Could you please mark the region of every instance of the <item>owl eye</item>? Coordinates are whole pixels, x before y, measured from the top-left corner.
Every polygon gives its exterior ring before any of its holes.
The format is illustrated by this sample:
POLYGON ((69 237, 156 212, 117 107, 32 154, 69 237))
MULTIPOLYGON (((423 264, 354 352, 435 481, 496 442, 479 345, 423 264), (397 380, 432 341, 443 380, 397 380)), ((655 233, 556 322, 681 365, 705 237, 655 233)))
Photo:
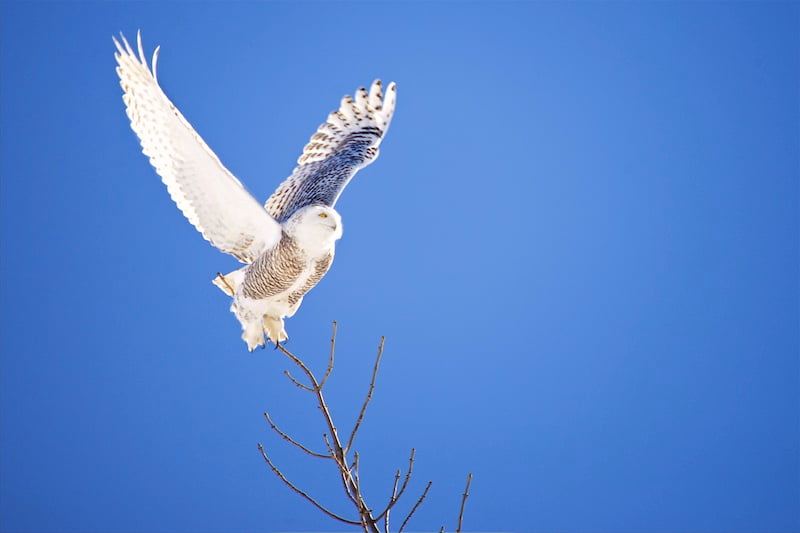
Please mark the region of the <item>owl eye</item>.
POLYGON ((319 213, 319 215, 318 216, 322 218, 327 218, 328 216, 328 214, 326 213, 319 213))

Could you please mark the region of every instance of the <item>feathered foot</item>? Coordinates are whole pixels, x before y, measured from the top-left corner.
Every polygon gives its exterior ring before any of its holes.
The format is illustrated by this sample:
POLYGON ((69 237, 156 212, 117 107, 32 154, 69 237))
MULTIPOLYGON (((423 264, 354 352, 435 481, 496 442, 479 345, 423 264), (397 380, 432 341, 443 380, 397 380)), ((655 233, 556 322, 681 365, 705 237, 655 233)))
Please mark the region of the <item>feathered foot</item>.
POLYGON ((264 330, 258 322, 250 323, 245 327, 241 338, 247 343, 248 349, 251 353, 259 346, 265 347, 264 334, 264 330))
POLYGON ((263 328, 270 341, 274 342, 277 346, 280 342, 288 341, 288 336, 284 328, 284 323, 283 319, 273 317, 265 315, 263 318, 263 328))

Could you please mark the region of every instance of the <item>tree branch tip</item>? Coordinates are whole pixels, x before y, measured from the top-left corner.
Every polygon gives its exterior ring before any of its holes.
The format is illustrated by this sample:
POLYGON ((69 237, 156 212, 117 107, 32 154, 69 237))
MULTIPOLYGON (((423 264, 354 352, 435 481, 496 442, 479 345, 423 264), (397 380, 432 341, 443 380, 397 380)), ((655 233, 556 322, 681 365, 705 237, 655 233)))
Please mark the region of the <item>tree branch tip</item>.
POLYGON ((459 513, 457 526, 456 533, 461 533, 464 512, 465 506, 466 501, 469 495, 469 489, 472 478, 472 473, 468 473, 467 482, 464 491, 462 495, 462 499, 460 508, 459 513))
POLYGON ((432 485, 432 481, 429 481, 427 485, 419 498, 399 528, 398 533, 402 533, 406 525, 417 509, 425 499, 429 490, 432 485))

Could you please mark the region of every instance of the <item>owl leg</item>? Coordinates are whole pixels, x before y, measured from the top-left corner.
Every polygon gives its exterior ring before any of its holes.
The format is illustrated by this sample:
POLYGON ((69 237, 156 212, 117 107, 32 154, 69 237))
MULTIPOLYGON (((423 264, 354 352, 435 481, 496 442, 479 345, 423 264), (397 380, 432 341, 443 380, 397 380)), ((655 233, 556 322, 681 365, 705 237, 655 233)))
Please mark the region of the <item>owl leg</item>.
POLYGON ((265 347, 264 336, 264 332, 261 326, 261 324, 257 321, 246 323, 243 329, 242 339, 247 343, 249 352, 253 351, 259 346, 265 347))
POLYGON ((284 327, 284 323, 283 319, 274 317, 268 315, 264 315, 263 320, 263 327, 269 339, 277 345, 281 342, 289 340, 284 327))

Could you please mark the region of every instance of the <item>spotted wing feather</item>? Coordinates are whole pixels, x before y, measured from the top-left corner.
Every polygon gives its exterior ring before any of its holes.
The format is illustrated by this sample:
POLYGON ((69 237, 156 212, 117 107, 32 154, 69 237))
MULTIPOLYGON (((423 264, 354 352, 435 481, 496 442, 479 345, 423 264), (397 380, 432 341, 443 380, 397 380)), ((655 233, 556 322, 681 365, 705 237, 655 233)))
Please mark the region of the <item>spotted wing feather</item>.
POLYGON ((380 80, 375 80, 368 93, 364 87, 359 88, 354 99, 348 95, 343 98, 339 109, 330 114, 327 121, 321 125, 305 147, 292 174, 283 182, 266 202, 265 208, 277 221, 285 221, 298 209, 313 204, 334 206, 341 193, 357 171, 374 161, 379 152, 379 145, 389 126, 395 108, 396 88, 394 82, 388 85, 385 97, 380 80))
POLYGON ((160 88, 156 76, 157 48, 153 56, 152 72, 148 66, 139 34, 137 55, 123 35, 122 43, 113 39, 118 51, 115 55, 118 64, 117 71, 124 94, 123 98, 132 128, 140 139, 143 152, 147 156, 167 187, 169 194, 186 217, 205 238, 221 251, 231 254, 244 263, 250 263, 266 249, 272 247, 280 240, 281 232, 280 226, 220 161, 160 88))

